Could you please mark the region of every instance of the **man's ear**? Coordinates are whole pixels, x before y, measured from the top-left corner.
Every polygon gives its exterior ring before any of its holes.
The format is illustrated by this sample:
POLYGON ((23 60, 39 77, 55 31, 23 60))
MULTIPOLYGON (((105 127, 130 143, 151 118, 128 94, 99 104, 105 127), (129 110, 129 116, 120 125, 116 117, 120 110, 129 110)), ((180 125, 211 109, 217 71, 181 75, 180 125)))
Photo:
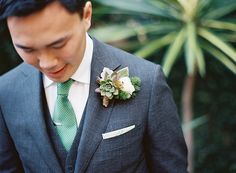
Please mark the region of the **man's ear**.
POLYGON ((83 14, 82 19, 83 17, 83 22, 85 22, 85 26, 87 31, 88 31, 91 25, 92 11, 92 3, 89 1, 87 1, 83 9, 83 14))

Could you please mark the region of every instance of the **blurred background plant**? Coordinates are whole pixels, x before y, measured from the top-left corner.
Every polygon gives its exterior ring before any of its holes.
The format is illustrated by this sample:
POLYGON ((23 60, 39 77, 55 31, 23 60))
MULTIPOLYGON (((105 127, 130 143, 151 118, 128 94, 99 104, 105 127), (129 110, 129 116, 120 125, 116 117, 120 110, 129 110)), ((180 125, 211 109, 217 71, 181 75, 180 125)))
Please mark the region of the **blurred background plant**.
MULTIPOLYGON (((236 34, 236 0, 230 0, 128 0, 111 1, 109 0, 94 0, 93 3, 94 8, 93 27, 90 34, 98 39, 109 43, 156 63, 162 64, 165 73, 168 77, 167 80, 173 90, 174 97, 183 120, 183 127, 190 151, 190 172, 209 173, 231 173, 236 172, 236 153, 235 149, 236 143, 235 139, 236 119, 236 82, 235 78, 236 68, 236 55, 235 50, 236 34), (194 139, 191 131, 194 130, 194 139)), ((11 44, 9 34, 4 24, 0 24, 0 38, 5 41, 0 42, 0 74, 4 73, 21 62, 20 58, 16 54, 11 44)))
POLYGON ((0 46, 0 75, 12 68, 21 62, 20 58, 18 56, 14 50, 13 49, 13 45, 12 47, 10 36, 5 22, 1 22, 0 25, 0 39, 1 37, 0 46))

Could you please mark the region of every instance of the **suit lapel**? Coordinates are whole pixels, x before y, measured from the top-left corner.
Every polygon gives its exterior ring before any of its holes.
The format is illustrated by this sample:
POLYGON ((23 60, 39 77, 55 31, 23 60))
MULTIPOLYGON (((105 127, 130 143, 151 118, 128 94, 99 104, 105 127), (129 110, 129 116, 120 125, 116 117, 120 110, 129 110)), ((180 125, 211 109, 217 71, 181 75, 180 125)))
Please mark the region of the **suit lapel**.
POLYGON ((28 132, 29 131, 33 137, 36 146, 45 162, 51 170, 52 172, 56 172, 58 173, 63 172, 61 167, 57 159, 56 155, 54 151, 48 135, 44 116, 43 103, 42 96, 44 91, 43 87, 41 74, 37 71, 31 68, 32 67, 27 67, 25 73, 25 75, 29 75, 26 80, 23 84, 23 88, 26 88, 22 92, 24 91, 24 97, 28 98, 27 101, 28 108, 24 109, 25 121, 27 121, 27 127, 29 128, 28 132))
POLYGON ((85 118, 83 129, 80 142, 78 149, 77 157, 75 167, 75 172, 84 172, 86 169, 91 159, 97 148, 102 140, 102 133, 104 133, 107 127, 112 110, 113 106, 113 102, 111 102, 107 108, 103 107, 102 104, 101 98, 99 94, 95 93, 95 90, 98 86, 96 82, 97 77, 100 75, 104 67, 107 67, 111 69, 115 69, 119 64, 113 61, 111 57, 107 57, 103 55, 103 51, 102 46, 98 41, 94 40, 94 46, 92 62, 91 69, 91 73, 90 88, 89 97, 87 103, 85 118))

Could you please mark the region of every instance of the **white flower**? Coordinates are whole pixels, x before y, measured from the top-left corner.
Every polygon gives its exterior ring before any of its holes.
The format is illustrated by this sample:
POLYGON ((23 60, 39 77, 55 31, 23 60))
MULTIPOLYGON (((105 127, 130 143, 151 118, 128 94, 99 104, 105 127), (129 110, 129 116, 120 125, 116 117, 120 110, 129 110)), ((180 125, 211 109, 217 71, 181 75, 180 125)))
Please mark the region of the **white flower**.
POLYGON ((122 86, 123 86, 121 90, 130 94, 131 96, 132 94, 135 90, 134 86, 133 86, 129 77, 122 77, 124 78, 120 78, 119 80, 122 84, 122 86))
POLYGON ((105 80, 109 77, 110 78, 113 72, 113 71, 108 68, 104 67, 103 72, 101 74, 101 80, 105 80))

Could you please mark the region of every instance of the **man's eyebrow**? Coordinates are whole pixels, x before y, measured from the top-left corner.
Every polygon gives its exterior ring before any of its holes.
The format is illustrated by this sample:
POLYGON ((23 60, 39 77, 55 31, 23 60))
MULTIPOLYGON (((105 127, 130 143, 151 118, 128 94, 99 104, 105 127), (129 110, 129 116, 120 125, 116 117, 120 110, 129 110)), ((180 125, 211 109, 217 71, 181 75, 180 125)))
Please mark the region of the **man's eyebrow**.
POLYGON ((29 47, 18 44, 15 44, 16 47, 23 49, 34 49, 31 47, 29 47))
POLYGON ((68 39, 68 36, 64 36, 66 37, 63 37, 53 42, 48 44, 47 46, 46 44, 46 47, 50 47, 57 44, 62 42, 68 39))
MULTIPOLYGON (((50 47, 59 43, 63 42, 63 41, 68 39, 70 37, 66 36, 64 37, 63 37, 57 40, 52 42, 52 43, 47 44, 46 47, 50 47)), ((35 49, 32 47, 28 47, 23 45, 17 44, 14 45, 17 47, 23 49, 35 49)))

